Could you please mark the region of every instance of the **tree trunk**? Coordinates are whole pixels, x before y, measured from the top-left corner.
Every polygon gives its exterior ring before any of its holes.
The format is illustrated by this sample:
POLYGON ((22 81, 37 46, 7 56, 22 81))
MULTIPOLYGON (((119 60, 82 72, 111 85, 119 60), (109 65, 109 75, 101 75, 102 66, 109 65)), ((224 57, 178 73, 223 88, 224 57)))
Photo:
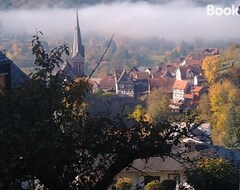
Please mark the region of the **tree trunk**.
POLYGON ((121 158, 118 158, 115 162, 114 164, 113 164, 109 167, 107 172, 105 172, 105 174, 96 184, 91 190, 106 190, 113 181, 114 177, 119 173, 131 163, 136 159, 130 156, 121 156, 121 158))

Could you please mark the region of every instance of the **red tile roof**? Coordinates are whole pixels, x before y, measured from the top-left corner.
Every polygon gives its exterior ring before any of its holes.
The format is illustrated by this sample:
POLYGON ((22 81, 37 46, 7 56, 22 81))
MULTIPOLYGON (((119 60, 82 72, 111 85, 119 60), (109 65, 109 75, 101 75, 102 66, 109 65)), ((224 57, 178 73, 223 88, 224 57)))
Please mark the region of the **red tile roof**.
POLYGON ((158 89, 160 88, 166 91, 167 92, 171 92, 172 90, 172 85, 174 84, 175 80, 174 78, 152 78, 154 79, 149 79, 149 85, 151 90, 154 89, 158 89))
POLYGON ((176 80, 173 86, 173 89, 185 90, 187 87, 189 83, 188 81, 182 80, 176 80))
POLYGON ((99 84, 100 88, 104 89, 109 88, 115 87, 115 79, 112 77, 105 77, 107 78, 103 78, 100 82, 99 84))
POLYGON ((195 92, 199 92, 204 88, 201 86, 196 86, 190 91, 195 92))

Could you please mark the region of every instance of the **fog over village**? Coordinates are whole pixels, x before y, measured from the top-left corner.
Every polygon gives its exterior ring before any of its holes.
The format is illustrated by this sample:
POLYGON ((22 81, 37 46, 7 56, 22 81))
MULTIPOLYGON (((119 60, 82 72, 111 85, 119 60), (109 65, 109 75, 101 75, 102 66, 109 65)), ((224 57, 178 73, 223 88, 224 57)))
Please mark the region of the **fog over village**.
POLYGON ((0 0, 0 190, 16 189, 27 190, 227 190, 240 190, 240 102, 238 97, 240 93, 240 1, 230 0, 140 0, 42 0, 0 0))
POLYGON ((165 38, 168 40, 175 40, 179 41, 183 40, 188 41, 192 41, 197 38, 213 41, 216 40, 221 40, 238 39, 239 35, 240 29, 237 25, 239 17, 230 16, 208 16, 207 13, 206 6, 197 6, 187 1, 171 1, 170 3, 162 5, 160 4, 151 4, 147 2, 123 2, 107 4, 100 4, 77 8, 72 8, 68 9, 64 8, 48 8, 43 6, 36 9, 24 9, 2 10, 0 11, 1 21, 1 30, 3 33, 22 34, 26 33, 32 35, 36 27, 37 28, 45 33, 49 36, 64 35, 71 35, 72 33, 71 28, 73 28, 75 24, 75 16, 73 12, 78 9, 81 26, 83 32, 83 36, 90 32, 100 33, 102 35, 106 35, 114 33, 118 36, 125 36, 133 38, 147 38, 152 37, 165 38))

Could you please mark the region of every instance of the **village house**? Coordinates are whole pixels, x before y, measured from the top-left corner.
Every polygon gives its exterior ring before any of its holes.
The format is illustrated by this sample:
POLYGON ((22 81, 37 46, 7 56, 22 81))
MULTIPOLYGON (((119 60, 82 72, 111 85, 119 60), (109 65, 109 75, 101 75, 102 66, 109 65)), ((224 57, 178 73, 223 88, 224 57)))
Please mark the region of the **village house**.
POLYGON ((200 65, 192 65, 190 66, 186 65, 184 66, 179 66, 176 71, 176 80, 187 80, 191 83, 190 84, 198 83, 194 85, 198 85, 197 84, 201 85, 205 82, 207 82, 206 78, 204 76, 204 72, 200 65))
POLYGON ((206 89, 204 87, 200 86, 193 86, 189 93, 190 94, 184 94, 184 102, 185 106, 189 109, 193 109, 197 107, 199 103, 201 97, 205 92, 206 94, 206 89))
MULTIPOLYGON (((189 162, 181 162, 181 163, 174 159, 170 157, 151 157, 148 159, 137 159, 132 163, 132 167, 126 168, 119 173, 116 177, 116 180, 124 178, 129 178, 133 181, 132 189, 135 189, 140 186, 142 189, 146 189, 146 184, 154 180, 161 182, 168 179, 176 180, 177 184, 186 182, 186 177, 183 171, 189 166, 189 162)), ((191 132, 194 138, 186 138, 181 141, 186 144, 181 147, 184 149, 188 146, 188 151, 185 152, 187 157, 190 159, 192 158, 196 158, 197 155, 220 155, 221 157, 225 157, 231 155, 222 151, 229 151, 221 147, 213 146, 212 147, 209 137, 211 133, 211 127, 210 123, 204 123, 196 127, 193 126, 191 132)), ((233 156, 237 153, 236 157, 240 158, 239 152, 235 151, 237 152, 232 152, 233 156)), ((109 189, 115 189, 114 185, 109 189)))
POLYGON ((148 91, 150 95, 153 90, 155 90, 160 89, 165 92, 166 92, 169 98, 171 99, 172 97, 172 87, 175 81, 175 78, 171 78, 165 77, 167 78, 155 78, 149 79, 148 91))
POLYGON ((189 81, 185 80, 176 80, 172 88, 173 88, 173 91, 172 102, 170 106, 173 110, 178 110, 182 108, 187 109, 193 109, 197 107, 199 103, 201 97, 205 92, 206 94, 206 88, 202 86, 197 86, 189 83, 189 81))
POLYGON ((89 80, 91 87, 92 85, 93 93, 100 92, 98 91, 103 92, 108 92, 115 93, 116 91, 115 86, 116 88, 115 83, 115 77, 111 76, 105 76, 107 77, 99 78, 90 78, 89 80))
POLYGON ((184 80, 176 80, 172 88, 173 90, 173 102, 175 103, 184 102, 184 94, 188 94, 189 91, 190 93, 190 89, 191 87, 189 82, 184 80))
POLYGON ((130 77, 128 73, 127 74, 126 69, 124 69, 120 75, 120 72, 116 70, 115 71, 115 81, 116 95, 119 96, 123 97, 125 96, 134 97, 135 93, 134 95, 134 82, 130 77))
POLYGON ((119 173, 116 177, 116 181, 117 180, 121 178, 129 178, 132 180, 133 184, 132 188, 139 186, 144 188, 145 189, 146 184, 154 180, 158 180, 160 182, 167 179, 171 179, 180 181, 185 182, 186 180, 185 176, 183 171, 184 169, 180 163, 173 159, 169 157, 164 158, 158 157, 152 157, 147 160, 143 159, 138 159, 133 162, 132 167, 125 169, 119 173))

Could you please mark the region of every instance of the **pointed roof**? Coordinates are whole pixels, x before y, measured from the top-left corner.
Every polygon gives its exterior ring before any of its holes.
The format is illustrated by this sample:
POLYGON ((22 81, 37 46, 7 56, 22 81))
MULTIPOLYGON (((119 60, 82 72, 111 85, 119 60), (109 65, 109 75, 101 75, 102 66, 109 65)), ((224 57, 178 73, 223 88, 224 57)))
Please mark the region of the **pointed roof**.
POLYGON ((174 78, 171 72, 167 69, 166 70, 162 75, 163 78, 174 78))
POLYGON ((117 83, 133 83, 133 82, 129 75, 126 71, 127 70, 123 70, 123 71, 120 77, 118 78, 117 83))
POLYGON ((73 48, 72 53, 72 57, 74 57, 79 53, 83 58, 84 56, 84 46, 82 45, 81 34, 79 23, 78 13, 76 10, 77 24, 75 28, 74 35, 73 48))
POLYGON ((67 61, 63 64, 61 69, 63 73, 63 75, 70 77, 72 79, 76 79, 78 75, 77 76, 78 72, 77 74, 76 72, 73 68, 70 62, 68 61, 70 60, 65 60, 67 61))

